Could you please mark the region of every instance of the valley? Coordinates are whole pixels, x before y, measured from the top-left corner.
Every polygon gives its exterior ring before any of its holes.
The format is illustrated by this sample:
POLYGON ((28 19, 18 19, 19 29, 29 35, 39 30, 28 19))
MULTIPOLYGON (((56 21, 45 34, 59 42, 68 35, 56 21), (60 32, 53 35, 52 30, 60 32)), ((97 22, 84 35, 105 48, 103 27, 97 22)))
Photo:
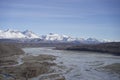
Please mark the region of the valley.
MULTIPOLYGON (((16 53, 19 51, 15 51, 16 54, 13 54, 9 55, 9 53, 5 53, 8 55, 1 56, 0 61, 0 80, 41 80, 47 80, 45 79, 52 80, 93 80, 119 80, 120 74, 119 75, 120 68, 119 70, 120 64, 120 57, 112 54, 107 53, 95 52, 86 51, 72 50, 59 50, 55 49, 55 46, 49 47, 44 46, 38 47, 32 46, 27 47, 27 46, 22 47, 18 46, 16 50, 22 50, 22 53, 16 53)), ((12 46, 13 44, 5 44, 3 45, 7 45, 7 47, 12 46)), ((14 47, 10 48, 14 51, 14 47)), ((4 53, 0 53, 1 55, 4 53)), ((14 44, 14 46, 17 45, 15 44, 14 44)), ((8 51, 10 50, 5 50, 8 51)), ((8 48, 4 48, 6 49, 8 48)))

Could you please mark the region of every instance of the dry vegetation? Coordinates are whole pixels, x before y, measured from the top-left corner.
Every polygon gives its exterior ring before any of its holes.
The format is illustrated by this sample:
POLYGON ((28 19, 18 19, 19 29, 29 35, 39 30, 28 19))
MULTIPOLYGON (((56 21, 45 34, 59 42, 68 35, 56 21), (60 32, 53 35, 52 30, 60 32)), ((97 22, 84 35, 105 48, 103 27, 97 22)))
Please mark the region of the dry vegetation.
POLYGON ((115 55, 120 55, 120 42, 110 42, 112 43, 108 43, 94 44, 85 44, 74 46, 68 46, 60 47, 56 47, 56 49, 70 50, 74 50, 83 51, 91 51, 98 52, 107 53, 111 53, 115 55))
MULTIPOLYGON (((29 80, 29 78, 37 77, 38 76, 42 74, 51 73, 56 71, 52 68, 50 67, 54 66, 58 65, 57 64, 53 62, 56 58, 56 56, 50 55, 41 55, 37 56, 25 55, 23 51, 21 50, 19 44, 17 47, 17 44, 16 44, 0 43, 0 80, 29 80), (19 56, 19 55, 23 55, 24 57, 22 58, 23 64, 17 65, 14 64, 18 64, 17 58, 18 60, 19 56), (16 66, 11 66, 14 65, 16 66)), ((59 74, 55 74, 47 77, 45 78, 51 79, 49 78, 53 79, 55 77, 60 77, 55 79, 56 80, 65 80, 64 76, 61 77, 59 74)), ((41 80, 45 80, 43 77, 41 80)))
POLYGON ((120 63, 113 63, 115 64, 108 65, 102 68, 105 69, 107 71, 109 71, 113 73, 116 73, 120 75, 120 63))
MULTIPOLYGON (((13 65, 13 62, 14 64, 16 60, 15 56, 5 57, 5 61, 2 57, 3 60, 1 60, 1 66, 4 66, 6 67, 0 67, 0 80, 7 80, 5 79, 10 80, 29 80, 29 78, 37 77, 38 76, 44 74, 52 73, 56 71, 50 67, 58 65, 52 61, 56 59, 56 56, 50 55, 42 55, 36 56, 26 55, 26 56, 21 59, 25 62, 23 64, 15 66, 11 66, 7 67, 6 66, 7 65, 13 65), (3 76, 7 75, 7 77, 6 78, 3 76), (11 57, 13 58, 10 58, 11 57)), ((51 75, 47 77, 43 77, 39 80, 45 80, 45 78, 51 79, 50 78, 54 79, 52 78, 57 77, 59 77, 54 80, 65 80, 64 76, 60 76, 60 74, 54 74, 52 75, 51 75)))
POLYGON ((0 66, 10 65, 17 64, 17 60, 18 56, 24 54, 24 52, 19 48, 14 45, 7 44, 3 43, 5 44, 1 43, 0 44, 0 66))
MULTIPOLYGON (((41 55, 37 56, 28 56, 24 57, 23 61, 24 60, 25 61, 22 65, 11 67, 6 67, 0 68, 0 72, 2 73, 6 73, 11 75, 13 78, 13 80, 29 80, 29 78, 37 77, 38 76, 42 74, 51 73, 55 72, 55 70, 50 67, 55 66, 57 66, 55 65, 57 64, 52 61, 56 59, 56 58, 55 56, 49 55, 41 55)), ((60 74, 55 74, 47 77, 44 77, 49 79, 50 78, 58 77, 60 78, 54 80, 64 80, 66 79, 62 76, 61 78, 60 74)), ((45 80, 43 76, 40 80, 45 80)), ((10 80, 12 79, 7 79, 10 80)))
POLYGON ((16 55, 24 54, 24 52, 19 48, 12 44, 7 44, 3 43, 5 44, 0 43, 0 58, 7 57, 11 56, 16 55))

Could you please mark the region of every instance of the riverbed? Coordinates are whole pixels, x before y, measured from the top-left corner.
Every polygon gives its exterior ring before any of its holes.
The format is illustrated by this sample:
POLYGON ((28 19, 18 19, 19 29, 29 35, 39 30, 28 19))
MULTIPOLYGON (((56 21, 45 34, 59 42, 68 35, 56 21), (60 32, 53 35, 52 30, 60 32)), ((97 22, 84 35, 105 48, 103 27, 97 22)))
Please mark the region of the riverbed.
MULTIPOLYGON (((57 57, 55 61, 54 62, 58 65, 51 68, 53 68, 57 72, 46 74, 40 75, 37 77, 32 78, 29 80, 42 80, 43 77, 47 77, 48 75, 55 74, 60 74, 65 77, 65 80, 120 80, 120 75, 113 72, 107 71, 103 69, 102 68, 102 67, 116 63, 120 63, 120 56, 116 56, 109 54, 93 52, 79 51, 73 51, 57 50, 53 50, 53 48, 48 47, 44 47, 42 48, 25 48, 23 49, 27 55, 37 56, 41 54, 44 54, 53 55, 57 57)), ((52 79, 47 79, 50 80, 52 79)), ((55 80, 54 78, 53 80, 55 80)))

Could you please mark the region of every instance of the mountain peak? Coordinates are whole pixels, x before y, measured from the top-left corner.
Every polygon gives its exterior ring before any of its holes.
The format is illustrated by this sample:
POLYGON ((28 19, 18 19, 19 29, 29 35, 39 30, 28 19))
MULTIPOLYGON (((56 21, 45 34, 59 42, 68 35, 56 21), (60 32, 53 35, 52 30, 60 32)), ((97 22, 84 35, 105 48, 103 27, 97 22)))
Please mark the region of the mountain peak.
POLYGON ((97 39, 95 38, 89 38, 86 40, 91 41, 97 41, 97 39))
POLYGON ((26 32, 32 32, 32 31, 28 29, 26 30, 24 31, 26 32))
POLYGON ((49 33, 49 35, 53 35, 55 33, 49 33))
POLYGON ((21 31, 10 29, 8 29, 3 32, 9 32, 14 33, 15 32, 16 33, 21 31))
POLYGON ((9 32, 13 31, 15 30, 9 29, 8 29, 4 31, 9 32))
POLYGON ((39 38, 39 36, 38 36, 31 31, 29 30, 27 30, 23 32, 15 30, 9 29, 8 29, 4 31, 1 30, 0 33, 0 38, 4 39, 3 38, 8 39, 12 39, 15 38, 13 39, 20 38, 29 38, 27 39, 39 38))
POLYGON ((27 29, 28 30, 23 31, 23 33, 34 33, 32 31, 27 29))
POLYGON ((29 30, 26 30, 22 32, 26 37, 27 38, 40 38, 40 37, 36 35, 36 34, 29 30))

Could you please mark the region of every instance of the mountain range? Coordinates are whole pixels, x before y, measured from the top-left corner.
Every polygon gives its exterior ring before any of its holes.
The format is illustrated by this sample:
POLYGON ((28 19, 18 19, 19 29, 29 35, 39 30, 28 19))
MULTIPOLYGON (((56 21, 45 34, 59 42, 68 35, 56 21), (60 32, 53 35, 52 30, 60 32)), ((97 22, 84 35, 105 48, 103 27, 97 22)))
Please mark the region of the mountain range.
POLYGON ((79 43, 77 42, 82 43, 96 43, 107 42, 109 41, 99 40, 98 40, 94 38, 90 38, 86 39, 82 38, 74 38, 70 36, 64 35, 62 35, 50 33, 46 35, 42 35, 40 36, 29 30, 21 31, 16 30, 12 30, 8 29, 9 30, 0 30, 0 39, 11 39, 16 40, 14 39, 18 40, 27 41, 25 40, 30 41, 37 42, 41 41, 52 42, 74 42, 79 43))
POLYGON ((34 33, 33 32, 28 30, 21 32, 22 31, 12 30, 9 29, 4 31, 2 30, 0 30, 0 39, 12 39, 25 38, 31 39, 35 38, 39 38, 39 36, 38 36, 34 33))

